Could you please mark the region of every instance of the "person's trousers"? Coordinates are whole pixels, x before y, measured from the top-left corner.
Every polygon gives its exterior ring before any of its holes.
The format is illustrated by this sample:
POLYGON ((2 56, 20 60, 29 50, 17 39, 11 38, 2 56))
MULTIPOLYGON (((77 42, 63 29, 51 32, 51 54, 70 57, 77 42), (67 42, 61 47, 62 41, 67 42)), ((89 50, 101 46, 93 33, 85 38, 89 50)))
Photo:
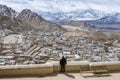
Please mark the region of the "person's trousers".
POLYGON ((65 65, 61 65, 60 73, 61 72, 65 72, 65 65))

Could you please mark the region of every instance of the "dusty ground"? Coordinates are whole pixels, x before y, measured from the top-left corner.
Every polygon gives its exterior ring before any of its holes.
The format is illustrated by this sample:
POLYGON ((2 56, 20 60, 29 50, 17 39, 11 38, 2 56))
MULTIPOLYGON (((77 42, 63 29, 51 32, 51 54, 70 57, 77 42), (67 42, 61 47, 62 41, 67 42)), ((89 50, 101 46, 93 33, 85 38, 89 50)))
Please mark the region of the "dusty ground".
POLYGON ((32 77, 12 77, 4 78, 0 78, 0 80, 120 80, 120 73, 109 73, 109 75, 104 75, 95 77, 93 74, 81 74, 83 75, 82 77, 80 73, 67 73, 65 74, 57 74, 49 75, 41 77, 38 76, 34 77, 36 76, 32 77))
POLYGON ((61 26, 65 28, 69 31, 73 31, 77 29, 82 29, 80 27, 67 25, 63 25, 61 26))
POLYGON ((74 36, 75 36, 88 35, 85 31, 81 30, 81 27, 73 26, 66 25, 62 25, 62 27, 66 28, 69 32, 64 33, 63 35, 67 37, 74 36))

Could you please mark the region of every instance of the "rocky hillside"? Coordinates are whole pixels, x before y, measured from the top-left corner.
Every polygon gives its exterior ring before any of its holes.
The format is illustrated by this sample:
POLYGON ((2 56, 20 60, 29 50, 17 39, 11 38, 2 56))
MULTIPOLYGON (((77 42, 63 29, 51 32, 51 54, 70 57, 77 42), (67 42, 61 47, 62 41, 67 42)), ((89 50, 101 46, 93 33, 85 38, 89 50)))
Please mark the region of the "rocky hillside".
POLYGON ((32 30, 32 26, 29 25, 23 22, 22 21, 15 18, 13 18, 6 16, 0 16, 0 29, 7 29, 12 31, 16 33, 17 32, 22 32, 23 30, 23 32, 31 29, 30 28, 30 26, 32 30))
POLYGON ((84 30, 91 30, 96 29, 96 26, 95 26, 83 21, 70 21, 66 23, 63 24, 65 25, 74 26, 72 27, 77 27, 84 30))
POLYGON ((18 19, 34 27, 32 28, 34 29, 46 32, 56 31, 63 32, 67 30, 62 27, 56 24, 52 23, 48 21, 47 21, 37 14, 31 11, 31 10, 26 9, 22 11, 17 17, 18 19))
POLYGON ((12 18, 16 16, 18 13, 14 10, 4 5, 0 5, 0 16, 7 16, 12 18))
POLYGON ((35 13, 30 10, 26 9, 24 10, 20 13, 18 13, 14 10, 4 5, 0 5, 0 29, 8 29, 13 31, 14 32, 19 32, 24 31, 22 32, 26 31, 31 30, 46 32, 58 32, 62 33, 60 32, 65 32, 66 30, 66 29, 56 24, 50 22, 46 20, 39 15, 35 13))

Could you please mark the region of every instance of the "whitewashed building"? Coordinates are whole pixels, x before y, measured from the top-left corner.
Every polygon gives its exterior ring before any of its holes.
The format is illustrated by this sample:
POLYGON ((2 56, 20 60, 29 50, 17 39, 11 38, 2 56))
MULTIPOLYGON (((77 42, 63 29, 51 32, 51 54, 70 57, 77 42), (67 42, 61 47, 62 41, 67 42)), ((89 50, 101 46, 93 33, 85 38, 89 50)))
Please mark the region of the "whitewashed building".
POLYGON ((10 34, 10 35, 3 37, 0 39, 1 43, 0 41, 1 45, 1 47, 6 48, 11 48, 16 45, 19 45, 23 43, 23 36, 20 34, 10 34))

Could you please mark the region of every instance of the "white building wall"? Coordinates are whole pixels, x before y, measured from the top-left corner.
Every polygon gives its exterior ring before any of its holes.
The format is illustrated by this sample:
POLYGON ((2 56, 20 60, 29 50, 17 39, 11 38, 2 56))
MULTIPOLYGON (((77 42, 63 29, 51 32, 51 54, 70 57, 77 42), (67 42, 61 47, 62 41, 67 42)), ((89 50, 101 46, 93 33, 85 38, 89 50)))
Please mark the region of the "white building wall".
POLYGON ((23 40, 22 35, 18 34, 11 34, 2 38, 1 39, 3 44, 22 44, 23 40))

